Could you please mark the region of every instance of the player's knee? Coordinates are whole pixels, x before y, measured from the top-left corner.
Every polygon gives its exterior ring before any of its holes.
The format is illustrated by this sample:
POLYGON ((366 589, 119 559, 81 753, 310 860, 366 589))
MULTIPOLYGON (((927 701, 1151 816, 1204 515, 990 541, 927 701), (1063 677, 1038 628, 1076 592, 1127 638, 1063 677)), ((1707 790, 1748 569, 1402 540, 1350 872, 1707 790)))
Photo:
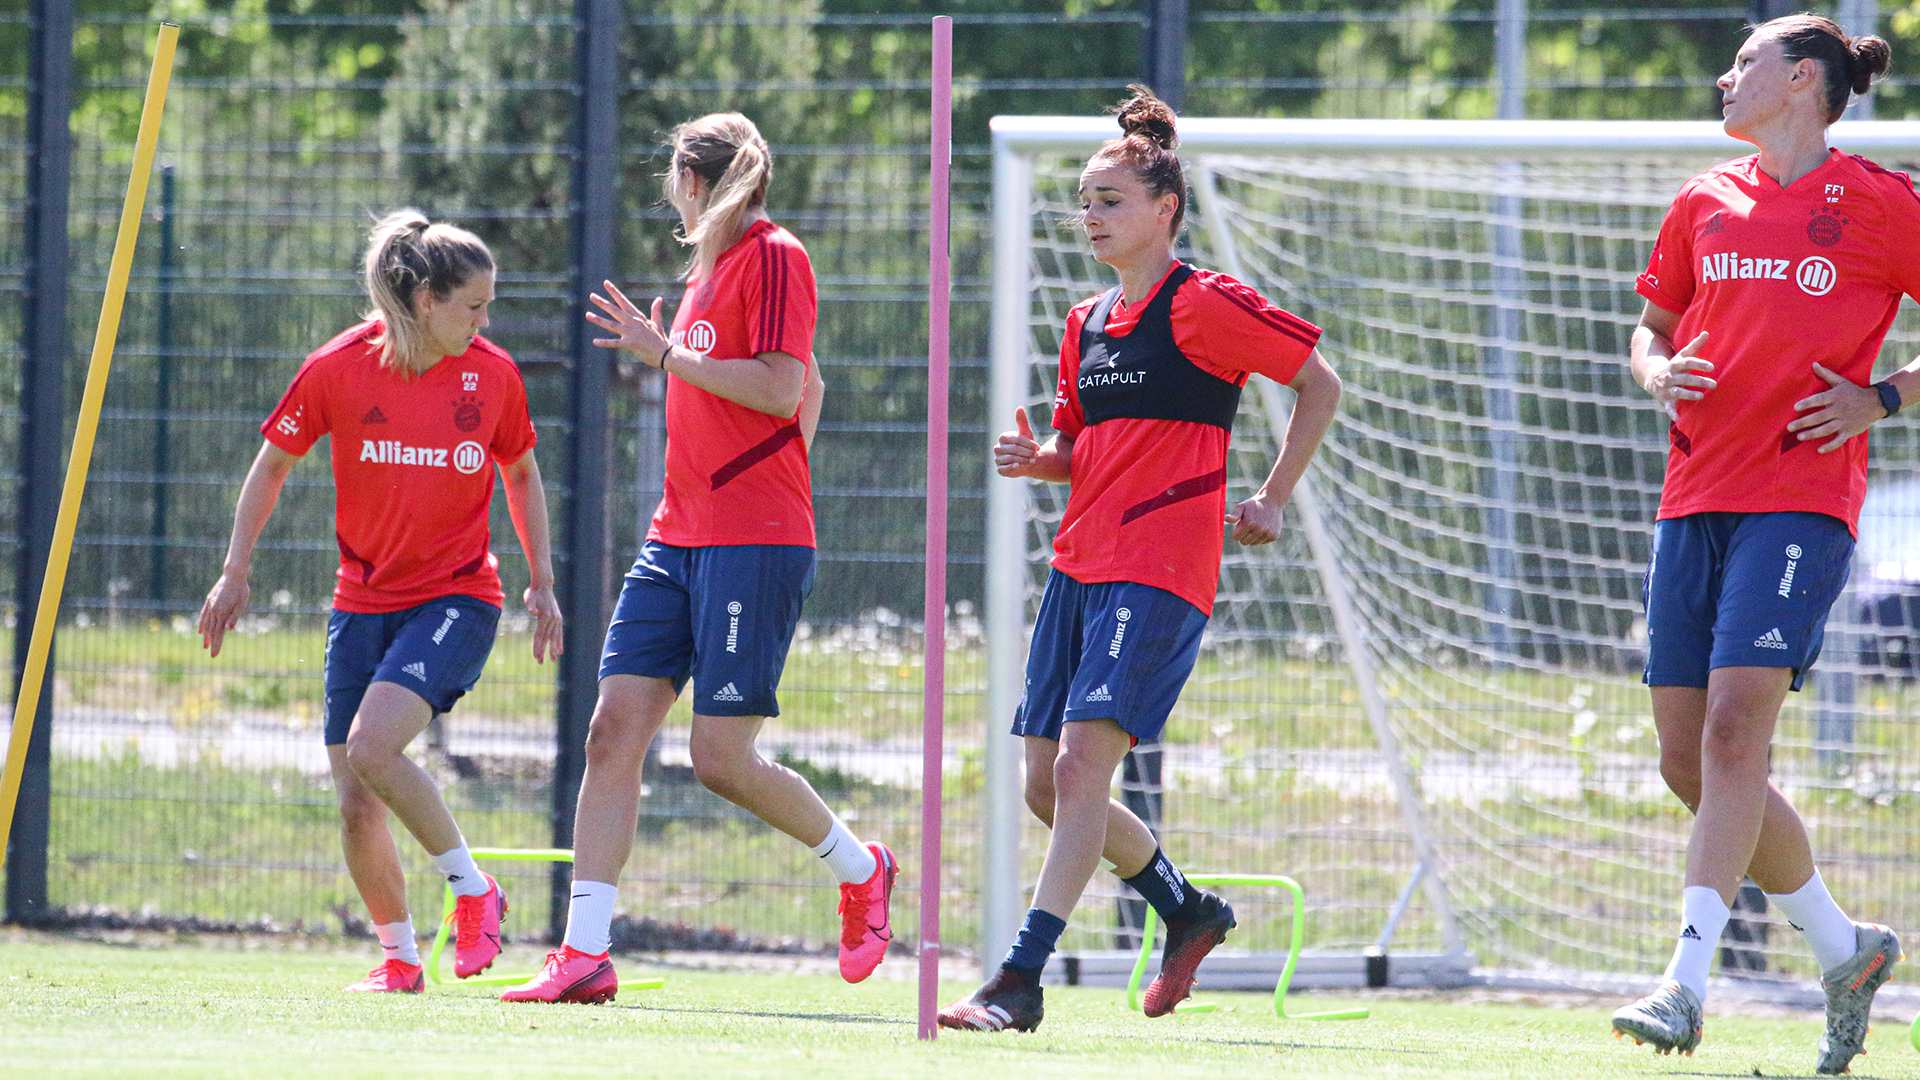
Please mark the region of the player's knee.
POLYGON ((1660 766, 1661 775, 1670 790, 1691 810, 1697 810, 1700 796, 1700 763, 1697 754, 1671 754, 1663 751, 1660 766))
POLYGON ((633 718, 602 708, 596 710, 591 720, 585 746, 587 761, 590 766, 605 769, 628 763, 636 764, 640 755, 639 724, 633 718))
POLYGON ((1029 774, 1024 793, 1026 804, 1032 813, 1045 824, 1051 827, 1053 820, 1056 795, 1050 777, 1042 779, 1029 774))
POLYGON ((346 757, 348 765, 357 776, 365 777, 376 773, 391 756, 377 739, 367 734, 364 729, 357 725, 349 734, 346 744, 346 757))
POLYGON ((689 750, 696 779, 711 792, 729 799, 742 790, 749 769, 751 749, 743 751, 732 744, 695 738, 690 744, 689 750))
POLYGON ((1101 769, 1100 764, 1084 755, 1064 750, 1055 761, 1053 778, 1054 798, 1057 804, 1063 796, 1069 799, 1097 797, 1104 802, 1112 783, 1112 769, 1101 769))
POLYGON ((1771 725, 1754 723, 1745 713, 1710 709, 1705 723, 1701 744, 1701 765, 1703 769, 1736 767, 1766 761, 1771 743, 1771 725))
POLYGON ((368 834, 385 827, 388 808, 373 792, 362 789, 349 794, 343 794, 339 803, 343 831, 350 836, 368 834))

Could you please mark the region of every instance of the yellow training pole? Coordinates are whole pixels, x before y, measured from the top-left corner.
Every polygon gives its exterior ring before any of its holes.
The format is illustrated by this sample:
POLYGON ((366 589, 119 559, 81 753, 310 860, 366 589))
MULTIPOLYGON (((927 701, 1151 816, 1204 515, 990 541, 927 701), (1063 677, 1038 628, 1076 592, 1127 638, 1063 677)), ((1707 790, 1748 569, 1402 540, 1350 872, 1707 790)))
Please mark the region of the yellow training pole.
POLYGON ((133 258, 179 31, 176 25, 162 23, 138 131, 133 168, 121 216, 61 500, 13 720, 4 774, 0 774, 0 852, 6 852, 24 767, 24 761, 49 658, 53 628, 62 593, 133 258))

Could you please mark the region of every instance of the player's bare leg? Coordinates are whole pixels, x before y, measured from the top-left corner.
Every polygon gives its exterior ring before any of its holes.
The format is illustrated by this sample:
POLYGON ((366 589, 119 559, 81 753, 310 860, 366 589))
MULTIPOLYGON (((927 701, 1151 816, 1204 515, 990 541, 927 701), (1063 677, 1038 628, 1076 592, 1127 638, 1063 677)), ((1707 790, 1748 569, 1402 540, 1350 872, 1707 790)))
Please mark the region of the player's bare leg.
MULTIPOLYGON (((1074 721, 1063 726, 1060 752, 1052 765, 1055 800, 1054 820, 1047 853, 1033 899, 1033 906, 1065 919, 1077 903, 1097 867, 1108 840, 1112 801, 1109 794, 1115 772, 1132 746, 1131 737, 1112 720, 1074 721)), ((1151 856, 1151 848, 1138 861, 1142 867, 1151 856)))
POLYGON ((358 992, 420 992, 424 987, 424 978, 406 902, 404 874, 388 823, 389 808, 359 780, 348 764, 345 744, 328 746, 327 750, 342 819, 342 844, 348 870, 365 905, 385 954, 381 963, 347 990, 358 992))
MULTIPOLYGON (((1125 878, 1138 874, 1147 866, 1158 846, 1150 830, 1132 811, 1119 801, 1109 798, 1105 841, 1101 853, 1106 860, 1114 865, 1117 876, 1125 878)), ((1025 736, 1026 779, 1025 796, 1027 805, 1036 817, 1051 828, 1054 822, 1057 797, 1054 773, 1055 763, 1060 753, 1060 741, 1037 736, 1025 736)))
POLYGON ((576 811, 574 879, 615 884, 631 852, 637 824, 643 763, 649 747, 678 696, 670 679, 613 674, 602 679, 586 743, 586 765, 576 811))

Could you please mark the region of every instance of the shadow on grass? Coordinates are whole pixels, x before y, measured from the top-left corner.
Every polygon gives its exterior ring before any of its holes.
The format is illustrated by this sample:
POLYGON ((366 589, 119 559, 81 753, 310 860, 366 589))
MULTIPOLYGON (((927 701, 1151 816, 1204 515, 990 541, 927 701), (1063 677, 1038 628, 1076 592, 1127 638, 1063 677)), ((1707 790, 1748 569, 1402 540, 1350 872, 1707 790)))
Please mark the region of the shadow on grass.
POLYGON ((767 1011, 718 1008, 693 1008, 651 1005, 642 1003, 627 1007, 635 1011, 775 1019, 813 1021, 849 1024, 868 1024, 888 1026, 912 1026, 914 1020, 859 1014, 767 1011))
MULTIPOLYGON (((1191 1040, 1221 1046, 1254 1047, 1297 1050, 1322 1051, 1354 1050, 1353 1046, 1345 1044, 1315 1044, 1273 1040, 1245 1039, 1223 1039, 1200 1036, 1191 1040)), ((1395 1054, 1413 1056, 1438 1056, 1441 1051, 1416 1049, 1404 1049, 1370 1045, 1365 1048, 1367 1053, 1395 1054)))

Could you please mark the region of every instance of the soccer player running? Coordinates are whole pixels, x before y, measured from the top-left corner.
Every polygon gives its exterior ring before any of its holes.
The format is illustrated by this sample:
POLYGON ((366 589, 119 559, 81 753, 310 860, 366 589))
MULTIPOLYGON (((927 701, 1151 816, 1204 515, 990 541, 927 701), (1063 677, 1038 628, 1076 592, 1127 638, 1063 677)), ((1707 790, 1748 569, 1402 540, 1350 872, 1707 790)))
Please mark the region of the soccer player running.
POLYGON ((619 983, 608 950, 619 874, 632 850, 645 751, 690 678, 694 688, 690 757, 701 784, 808 846, 840 881, 840 971, 850 983, 864 980, 883 959, 891 936, 888 901, 898 868, 884 843, 862 843, 798 773, 760 757, 753 743, 766 718, 779 715, 776 690, 816 562, 808 455, 825 387, 812 357, 818 296, 809 259, 799 240, 769 219, 765 205, 772 165, 769 149, 752 121, 738 113, 719 113, 681 124, 672 134, 665 195, 683 219, 682 241, 696 248, 681 301, 668 334, 659 298, 645 314, 609 282, 590 321, 617 336, 595 344, 625 350, 668 375, 665 491, 636 562, 629 571, 606 637, 575 825, 574 880, 565 937, 532 980, 501 995, 506 1001, 603 1002, 614 998, 619 983))
POLYGON ((399 857, 386 819, 397 814, 456 893, 456 974, 464 979, 485 970, 498 954, 505 899, 493 878, 480 870, 431 778, 403 754, 410 742, 476 684, 491 649, 504 598, 488 528, 495 465, 531 572, 523 603, 537 623, 531 646, 537 662, 561 652, 562 617, 554 595, 548 518, 523 380, 507 353, 481 336, 494 295, 495 264, 484 242, 465 230, 401 210, 377 221, 365 259, 365 286, 373 308, 364 319, 309 356, 262 429, 265 441, 242 486, 223 572, 203 603, 198 628, 213 657, 249 603, 251 557, 290 470, 321 436, 330 434, 340 562, 327 636, 324 737, 339 801, 346 863, 371 916, 386 958, 349 991, 422 991, 423 978, 399 857))
POLYGON ((1646 668, 1667 784, 1696 815, 1688 848, 1678 943, 1659 989, 1613 1015, 1614 1030, 1660 1050, 1691 1053, 1700 1039, 1707 972, 1742 874, 1751 877, 1804 936, 1823 972, 1827 1018, 1816 1067, 1821 1074, 1844 1072, 1863 1045, 1872 998, 1902 953, 1890 928, 1851 921, 1827 892, 1798 815, 1768 778, 1770 744, 1785 694, 1798 689, 1820 650, 1825 620, 1847 577, 1868 474, 1866 429, 1920 392, 1920 360, 1871 387, 1866 385, 1903 293, 1920 298, 1919 201, 1907 177, 1826 146, 1826 129, 1889 63, 1889 46, 1878 37, 1847 38, 1829 19, 1801 13, 1755 27, 1720 79, 1725 130, 1760 152, 1712 168, 1682 186, 1637 287, 1647 302, 1630 346, 1634 376, 1674 419, 1646 592, 1650 652, 1646 668))
POLYGON ((1026 742, 1026 804, 1053 831, 1024 927, 997 972, 974 995, 941 1011, 941 1026, 969 1030, 1033 1030, 1044 1017, 1040 973, 1101 858, 1154 908, 1167 927, 1161 970, 1144 997, 1146 1015, 1163 1016, 1189 995, 1199 963, 1236 923, 1227 902, 1188 883, 1138 818, 1109 794, 1115 770, 1135 743, 1157 739, 1193 666, 1216 594, 1224 514, 1236 543, 1260 546, 1280 535, 1283 508, 1335 415, 1341 383, 1316 348, 1320 329, 1278 308, 1238 280, 1178 261, 1173 250, 1188 204, 1173 113, 1147 89, 1137 85, 1117 116, 1123 135, 1096 151, 1080 176, 1081 223, 1096 259, 1116 270, 1120 285, 1073 307, 1065 324, 1050 440, 1038 444, 1023 408, 993 448, 999 474, 1071 483, 1032 640, 1023 697, 1012 730, 1026 742), (1277 460, 1261 489, 1226 513, 1227 446, 1242 387, 1255 372, 1290 386, 1299 395, 1277 460))

